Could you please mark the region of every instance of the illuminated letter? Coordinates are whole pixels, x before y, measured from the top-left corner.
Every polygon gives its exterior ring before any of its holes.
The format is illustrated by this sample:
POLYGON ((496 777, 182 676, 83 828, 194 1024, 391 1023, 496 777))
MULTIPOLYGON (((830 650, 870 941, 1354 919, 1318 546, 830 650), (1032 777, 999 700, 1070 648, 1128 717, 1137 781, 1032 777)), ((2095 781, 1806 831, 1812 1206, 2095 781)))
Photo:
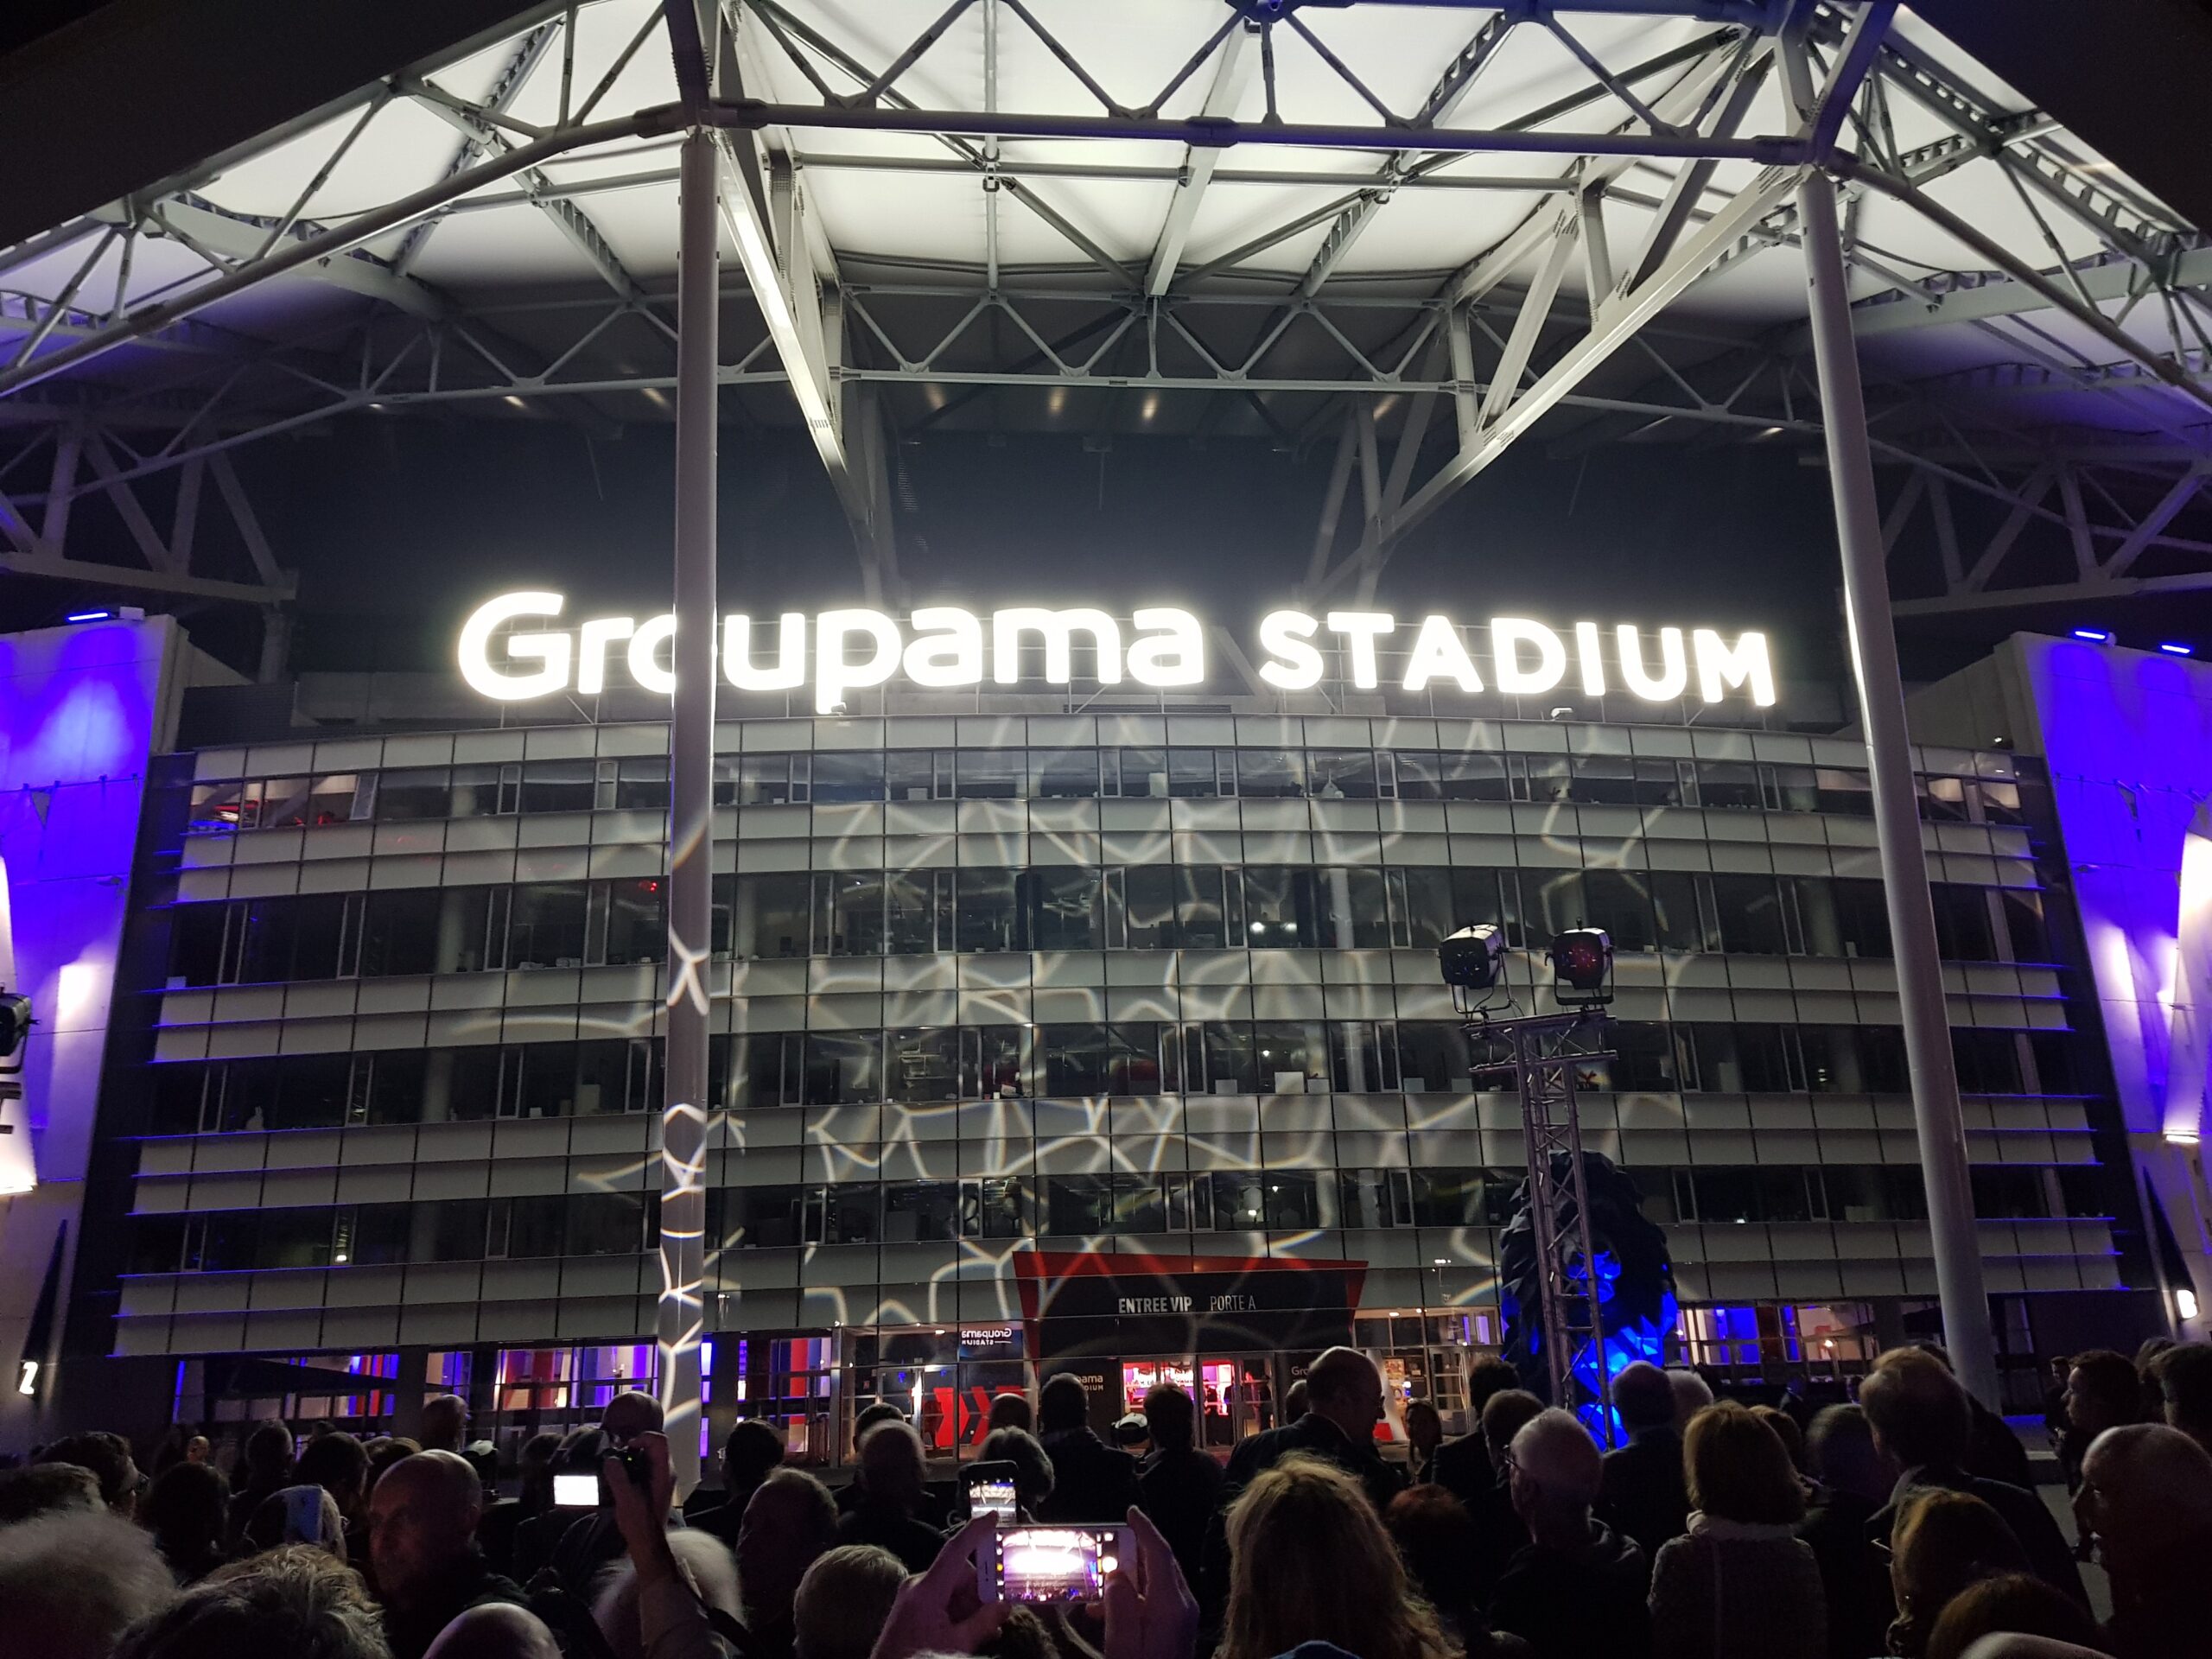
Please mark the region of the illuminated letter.
POLYGON ((596 695, 604 690, 605 659, 608 647, 613 643, 631 637, 637 627, 634 618, 594 618, 581 625, 575 689, 581 695, 596 695))
POLYGON ((1157 607, 1135 610, 1132 621, 1138 629, 1157 631, 1157 637, 1133 639, 1128 652, 1128 671, 1132 679, 1150 688, 1162 689, 1203 684, 1206 677, 1203 630, 1197 619, 1185 610, 1157 607))
POLYGON ((1600 653, 1600 635, 1598 624, 1581 622, 1574 625, 1582 689, 1586 695, 1605 696, 1606 684, 1600 653))
POLYGON ((899 668, 903 641, 896 621, 880 612, 867 609, 842 609, 822 613, 816 620, 816 683, 817 712, 827 715, 835 712, 843 704, 845 690, 881 684, 899 668), (874 649, 871 658, 861 663, 848 663, 844 652, 848 637, 855 635, 873 639, 874 649))
POLYGON ((1357 690, 1376 690, 1379 684, 1375 647, 1375 639, 1395 630, 1395 618, 1388 613, 1343 612, 1330 612, 1325 619, 1328 628, 1346 637, 1352 664, 1352 683, 1357 690))
POLYGON ((675 686, 672 656, 670 666, 663 667, 658 658, 662 646, 673 639, 677 620, 672 612, 648 620, 632 635, 627 650, 627 664, 632 678, 642 690, 663 695, 673 695, 675 686))
POLYGON ((507 658, 539 661, 544 666, 533 673, 504 674, 492 666, 488 645, 494 630, 510 620, 524 616, 558 617, 565 602, 562 594, 544 592, 519 592, 499 596, 480 607, 467 620, 459 639, 459 668, 465 683, 480 694, 499 700, 524 700, 563 689, 569 677, 573 643, 566 633, 516 633, 505 641, 507 658))
POLYGON ((1288 691, 1313 689, 1323 678, 1324 663, 1319 651, 1308 643, 1319 625, 1313 617, 1293 611, 1277 611, 1264 616, 1260 626, 1261 645, 1276 658, 1262 664, 1258 671, 1261 677, 1270 684, 1288 691))
POLYGON ((1713 704, 1722 700, 1724 688, 1747 687, 1757 707, 1771 707, 1777 701, 1764 633, 1752 631, 1739 635, 1733 647, 1726 645, 1716 630, 1697 629, 1693 635, 1701 694, 1705 702, 1713 704))
POLYGON ((1688 676, 1683 637, 1680 628, 1660 629, 1662 671, 1656 680, 1646 674, 1639 631, 1631 625, 1621 625, 1617 630, 1622 676, 1626 688, 1637 697, 1649 702, 1665 702, 1681 696, 1688 686, 1688 676))
POLYGON ((804 683, 806 617, 801 613, 783 613, 779 620, 778 660, 772 668, 755 668, 751 660, 752 618, 735 613, 725 618, 721 662, 725 677, 735 689, 760 691, 793 690, 804 683))
POLYGON ((1408 659, 1403 690, 1423 690, 1438 676, 1452 678, 1464 692, 1482 692, 1483 683, 1456 628, 1448 617, 1432 614, 1425 619, 1408 659))
POLYGON ((1079 629, 1090 634, 1095 648, 1096 678, 1101 684, 1118 683, 1122 677, 1120 630, 1115 619, 1095 608, 1054 611, 1032 607, 997 610, 993 616, 993 677, 998 684, 1015 684, 1020 678, 1020 634, 1035 631, 1045 643, 1046 683, 1065 685, 1072 679, 1072 634, 1079 629))
POLYGON ((912 613, 912 622, 918 630, 928 630, 907 646, 903 662, 906 675, 918 685, 936 689, 980 685, 984 677, 982 623, 972 613, 956 607, 924 607, 912 613))
POLYGON ((1550 691, 1563 683, 1567 669, 1566 646, 1554 630, 1541 624, 1522 619, 1494 618, 1490 627, 1497 689, 1505 694, 1537 695, 1550 691), (1538 666, 1525 672, 1520 665, 1519 651, 1523 645, 1535 648, 1538 666))

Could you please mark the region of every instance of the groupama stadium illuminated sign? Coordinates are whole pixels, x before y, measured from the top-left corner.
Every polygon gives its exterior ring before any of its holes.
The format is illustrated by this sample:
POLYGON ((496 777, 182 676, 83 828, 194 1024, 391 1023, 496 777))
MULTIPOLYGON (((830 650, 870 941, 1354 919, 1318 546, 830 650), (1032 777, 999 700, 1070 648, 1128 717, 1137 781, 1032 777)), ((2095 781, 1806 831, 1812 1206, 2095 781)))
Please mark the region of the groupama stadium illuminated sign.
MULTIPOLYGON (((760 618, 726 614, 717 656, 729 685, 748 692, 791 692, 811 684, 818 712, 838 712, 850 692, 885 684, 899 676, 925 689, 1072 683, 1079 649, 1091 683, 1173 690, 1206 683, 1206 627, 1188 610, 1138 607, 1126 621, 1097 608, 1007 607, 982 615, 960 607, 925 607, 902 620, 876 609, 847 608, 760 618), (1027 671, 1024 650, 1041 648, 1043 675, 1027 671)), ((1588 696, 1618 691, 1655 703, 1695 695, 1711 704, 1738 690, 1762 708, 1777 701, 1766 634, 1667 626, 1648 634, 1636 626, 1578 622, 1563 631, 1526 618, 1496 616, 1488 620, 1490 680, 1484 680, 1458 622, 1442 613, 1404 620, 1385 612, 1274 610, 1260 621, 1258 677, 1287 692, 1315 688, 1327 675, 1326 651, 1341 653, 1342 677, 1360 690, 1381 689, 1388 652, 1390 685, 1414 693, 1440 685, 1471 694, 1545 695, 1570 682, 1588 696)), ((527 590, 493 597, 471 613, 459 635, 458 664, 466 683, 488 698, 516 702, 564 692, 601 693, 615 663, 644 690, 672 694, 674 615, 593 617, 563 627, 564 595, 527 590)))

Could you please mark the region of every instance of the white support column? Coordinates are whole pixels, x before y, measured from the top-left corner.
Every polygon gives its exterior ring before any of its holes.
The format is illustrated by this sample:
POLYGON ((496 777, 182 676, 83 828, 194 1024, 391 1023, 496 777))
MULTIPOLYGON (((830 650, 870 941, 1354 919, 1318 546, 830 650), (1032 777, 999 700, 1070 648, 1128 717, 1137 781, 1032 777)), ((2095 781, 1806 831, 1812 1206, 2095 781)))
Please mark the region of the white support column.
POLYGON ((705 1140, 708 1117, 713 766, 716 626, 716 499, 719 202, 716 139, 711 131, 694 130, 684 140, 681 158, 676 486, 674 694, 670 739, 671 810, 666 981, 667 1032, 661 1132, 659 1251, 663 1281, 658 1310, 660 1395, 679 1493, 696 1486, 700 1472, 705 1140))
POLYGON ((1992 1327, 1974 1211, 1960 1099, 1925 859, 1886 576, 1883 541, 1832 179, 1816 171, 1807 174, 1799 188, 1814 344, 1840 553, 1849 647, 1868 755, 1874 814, 1901 1006, 1945 1339, 1960 1379, 1986 1405, 1999 1404, 1992 1327))

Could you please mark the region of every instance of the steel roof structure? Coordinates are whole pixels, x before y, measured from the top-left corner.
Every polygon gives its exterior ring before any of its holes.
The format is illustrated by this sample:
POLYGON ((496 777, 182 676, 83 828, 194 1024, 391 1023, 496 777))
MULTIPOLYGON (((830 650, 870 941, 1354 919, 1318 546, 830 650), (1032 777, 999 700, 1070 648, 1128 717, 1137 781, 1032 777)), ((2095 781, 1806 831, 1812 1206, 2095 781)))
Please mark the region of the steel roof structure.
POLYGON ((2212 465, 2212 248, 2194 227, 1905 8, 1769 0, 724 0, 677 32, 714 42, 687 73, 657 0, 540 0, 501 29, 356 90, 305 118, 0 251, 0 564, 19 571, 281 608, 294 590, 228 458, 236 447, 362 410, 399 420, 426 406, 611 429, 672 418, 677 144, 695 118, 721 134, 726 269, 719 375, 725 418, 805 425, 845 514, 870 598, 902 596, 890 497, 896 444, 938 428, 1246 435, 1313 454, 1329 484, 1303 577, 1314 601, 1370 592, 1401 541, 1510 446, 1817 442, 1796 181, 1815 159, 1844 181, 1843 243, 1903 613, 2212 587, 2212 511, 2197 494, 2212 465), (71 509, 97 497, 120 515, 136 563, 84 550, 71 509))

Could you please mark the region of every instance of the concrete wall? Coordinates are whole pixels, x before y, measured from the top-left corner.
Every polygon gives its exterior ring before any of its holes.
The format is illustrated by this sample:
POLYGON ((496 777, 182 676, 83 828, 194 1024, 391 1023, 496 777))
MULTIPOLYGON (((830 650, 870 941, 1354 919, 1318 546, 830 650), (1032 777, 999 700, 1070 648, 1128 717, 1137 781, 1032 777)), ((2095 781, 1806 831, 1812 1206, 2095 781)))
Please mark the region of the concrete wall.
MULTIPOLYGON (((2045 759, 2128 1140, 2138 1170, 2171 1227, 2190 1281, 2166 1286, 2168 1311, 2188 1336, 2206 1336, 2212 1304, 2212 1201, 2202 1163, 2208 1079, 2207 1025, 2212 1025, 2212 664, 2071 639, 2018 633, 1989 658, 1916 696, 1911 708, 1916 735, 1926 741, 2009 741, 2017 752, 2045 759), (2180 1289, 2191 1291, 2200 1316, 2189 1319, 2180 1289)), ((2152 1257, 2167 1276, 2154 1231, 2152 1257)))
POLYGON ((0 1452, 20 1452, 45 1435, 76 1224, 92 1148, 116 957, 120 944, 150 753, 167 744, 191 651, 172 619, 148 617, 0 637, 0 852, 12 917, 15 967, 9 986, 32 997, 35 1021, 21 1078, 25 1097, 0 1109, 15 1133, 0 1137, 0 1452), (64 1262, 45 1343, 28 1354, 25 1341, 58 1247, 64 1262), (25 1360, 36 1362, 38 1373, 25 1394, 25 1360))

